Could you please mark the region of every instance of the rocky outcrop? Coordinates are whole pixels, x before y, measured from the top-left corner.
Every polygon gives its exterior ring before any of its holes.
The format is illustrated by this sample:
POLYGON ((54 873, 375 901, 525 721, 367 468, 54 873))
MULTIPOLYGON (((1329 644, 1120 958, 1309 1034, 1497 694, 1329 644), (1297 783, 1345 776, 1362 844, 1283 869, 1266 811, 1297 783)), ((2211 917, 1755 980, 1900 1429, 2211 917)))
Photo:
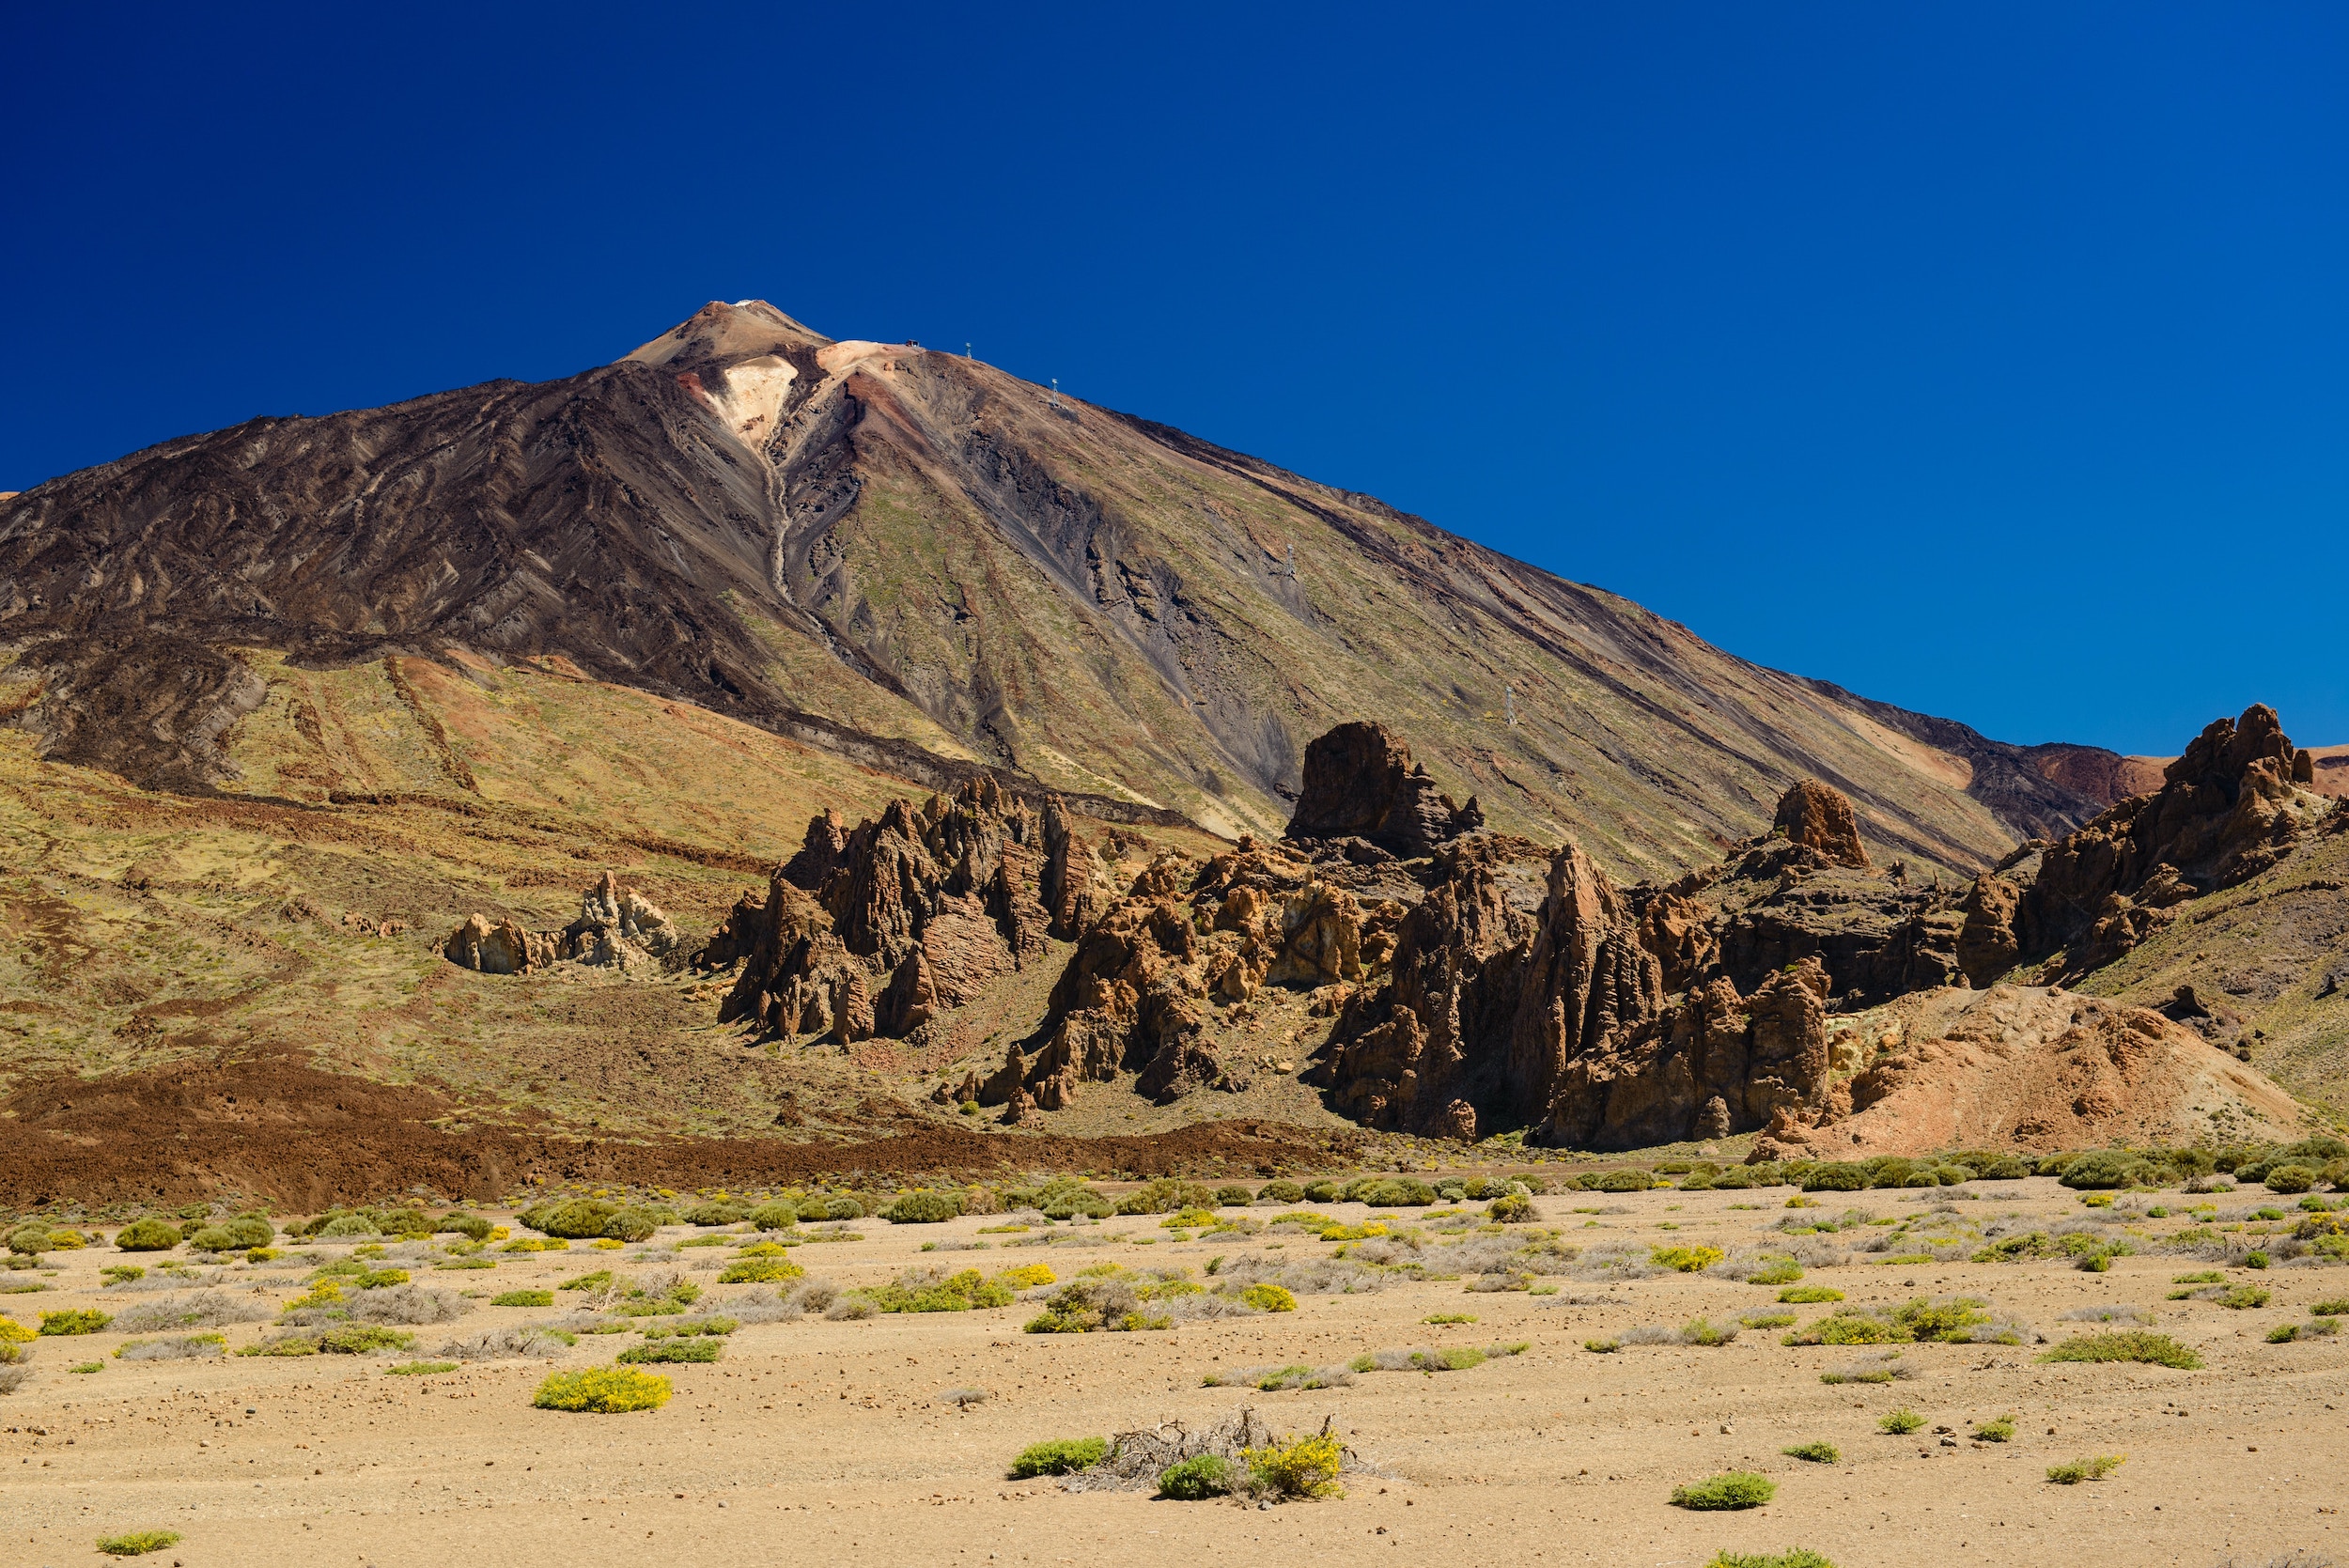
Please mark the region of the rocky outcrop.
POLYGON ((1302 784, 1286 836, 1296 840, 1359 838, 1405 859, 1429 856, 1440 846, 1485 826, 1481 804, 1473 796, 1464 808, 1440 792, 1423 766, 1413 766, 1408 745, 1379 723, 1358 722, 1338 725, 1308 744, 1302 767, 1302 784))
POLYGON ((632 970, 646 968, 679 951, 682 937, 664 913, 636 892, 623 888, 609 871, 583 894, 581 917, 559 932, 529 932, 511 920, 493 922, 477 912, 468 917, 443 944, 443 955, 461 967, 494 974, 521 974, 567 961, 632 970))
POLYGON ((1076 933, 1097 916, 1103 873, 1095 851, 1075 832, 1060 801, 1049 799, 1040 813, 984 777, 917 807, 900 799, 853 828, 829 810, 811 821, 801 848, 775 875, 765 902, 746 901, 702 955, 708 968, 744 958, 744 968, 721 1017, 754 1018, 773 1032, 825 1032, 844 1042, 875 1033, 897 1039, 912 1034, 941 1013, 973 1001, 1002 975, 1042 956, 1055 932, 1076 933))
POLYGON ((1656 916, 1650 945, 1669 959, 1673 988, 1719 973, 1749 992, 1791 965, 1816 959, 1828 978, 1830 998, 1842 1006, 1868 1006, 1908 992, 1950 984, 1960 971, 1956 950, 1967 914, 1938 884, 1917 886, 1900 862, 1882 871, 1868 865, 1849 803, 1827 785, 1805 780, 1781 797, 1772 833, 1732 848, 1722 867, 1689 878, 1666 894, 1640 893, 1656 916))
POLYGON ((1221 1060, 1206 1040, 1214 1009, 1249 1002, 1266 986, 1310 988, 1361 981, 1392 947, 1404 908, 1387 901, 1366 907, 1349 891, 1322 881, 1313 865, 1278 846, 1247 838, 1193 870, 1164 855, 1137 876, 1128 893, 1085 928, 1051 992, 1043 1024, 1022 1049, 1015 1043, 996 1074, 964 1079, 969 1097, 1015 1111, 1064 1109, 1082 1085, 1133 1074, 1136 1091, 1164 1102, 1206 1086, 1237 1091, 1249 1081, 1246 1068, 1221 1060))
POLYGON ((1979 877, 1966 900, 1963 964, 1975 986, 1987 985, 2018 964, 2064 955, 2051 977, 2083 974, 2114 961, 2168 921, 2170 908, 2255 877, 2282 859, 2317 820, 2323 803, 2294 782, 2300 757, 2271 708, 2256 704, 2235 721, 2217 720, 2166 769, 2159 789, 2124 800, 2077 831, 2045 846, 2031 865, 1979 877))
POLYGON ((1774 814, 1773 830, 1783 834, 1790 842, 1814 849, 1832 863, 1862 869, 1870 864, 1859 832, 1857 818, 1848 798, 1829 786, 1813 780, 1802 780, 1783 794, 1774 814))
POLYGON ((751 1020, 766 1034, 817 1034, 842 1045, 871 1036, 875 1027, 870 969, 840 941, 828 912, 779 874, 771 879, 764 901, 747 897, 739 902, 704 956, 724 963, 739 953, 744 967, 720 1010, 720 1021, 751 1020))
POLYGON ((1645 937, 1670 921, 1651 921, 1574 845, 1552 857, 1539 906, 1528 910, 1488 862, 1462 854, 1441 862, 1451 875, 1402 921, 1389 983, 1352 1001, 1311 1075, 1336 1109, 1377 1127, 1468 1139, 1509 1126, 1529 1126, 1533 1141, 1584 1148, 1621 1148, 1759 1128, 1781 1110, 1814 1118, 1836 1114, 1825 1031, 1827 974, 1814 958, 1769 977, 1748 1001, 1727 977, 1716 977, 1675 1004, 1665 993, 1665 964, 1645 937))
POLYGON ((556 961, 559 939, 554 934, 526 931, 511 920, 494 922, 476 912, 459 924, 443 945, 443 955, 458 966, 490 974, 519 974, 548 967, 556 961))

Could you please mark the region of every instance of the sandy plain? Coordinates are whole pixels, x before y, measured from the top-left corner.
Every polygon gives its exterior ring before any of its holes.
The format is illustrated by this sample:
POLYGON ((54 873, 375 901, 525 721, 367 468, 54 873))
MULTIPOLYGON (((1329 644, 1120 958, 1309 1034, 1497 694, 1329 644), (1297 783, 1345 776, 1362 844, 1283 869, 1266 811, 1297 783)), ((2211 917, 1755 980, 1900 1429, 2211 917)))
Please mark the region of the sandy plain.
MULTIPOLYGON (((1947 1189, 1819 1195, 1818 1216, 1853 1209, 1887 1221, 1816 1239, 1857 1247, 1906 1221, 1905 1242, 1807 1272, 1861 1305, 1963 1293, 1989 1299, 2053 1343, 2089 1327, 2065 1312, 2132 1304, 2206 1359, 2205 1371, 2038 1362, 2044 1343, 1908 1345, 1909 1381, 1828 1386, 1819 1374, 1861 1353, 1749 1329, 1728 1345, 1583 1349, 1590 1338, 1774 1308, 1778 1289, 1696 1273, 1602 1281, 1540 1276, 1556 1294, 1471 1291, 1464 1279, 1399 1279, 1375 1293, 1299 1296, 1299 1310, 1130 1334, 1025 1335, 1034 1301, 997 1310, 744 1326, 715 1364, 668 1366, 676 1395, 661 1410, 604 1416, 534 1410, 531 1392, 551 1368, 602 1364, 636 1336, 588 1336, 552 1360, 475 1361, 440 1376, 388 1375, 395 1359, 334 1356, 119 1361, 119 1332, 39 1340, 29 1381, 0 1404, 0 1564, 96 1563, 101 1534, 168 1528, 184 1539, 142 1562, 205 1565, 922 1563, 1500 1562, 1703 1565, 1717 1552, 1812 1547, 1842 1568, 1941 1563, 2263 1564, 2291 1551, 2341 1552, 2349 1432, 2349 1336, 2268 1344, 2265 1332, 2349 1290, 2349 1271, 2307 1265, 2226 1272, 2272 1292, 2263 1309, 2167 1300, 2175 1275, 2215 1265, 2154 1250, 2188 1219, 2125 1218, 2139 1251, 2094 1274, 2060 1263, 1887 1262, 2015 1215, 2038 1224, 2084 1214, 2079 1195, 2040 1179, 1947 1189), (1222 1417, 1244 1400, 1283 1432, 1334 1424, 1380 1473, 1350 1476, 1345 1498, 1269 1507, 1163 1501, 1004 1480, 1006 1461, 1031 1441, 1222 1417), (1337 1364, 1369 1350, 1524 1341, 1526 1352, 1458 1373, 1367 1373, 1350 1387, 1270 1393, 1201 1386, 1206 1374, 1257 1364, 1337 1364), (1669 1505, 1672 1486, 1733 1467, 1762 1470, 1780 1484, 1766 1508, 1701 1514, 1669 1505), (2109 1481, 2052 1486, 2047 1466, 2092 1452, 2129 1456, 2109 1481), (1876 1418, 1905 1405, 1929 1423, 1912 1437, 1879 1435, 1876 1418), (1838 1446, 1842 1464, 1806 1464, 1780 1451, 1816 1439, 1838 1446), (1969 1441, 1975 1422, 2013 1414, 2013 1442, 1969 1441), (988 1391, 966 1409, 943 1398, 957 1387, 988 1391)), ((929 1263, 993 1269, 1041 1260, 1066 1281, 1098 1262, 1203 1271, 1215 1256, 1326 1257, 1338 1248, 1304 1233, 1176 1239, 1152 1216, 980 1235, 1001 1217, 929 1225, 857 1224, 864 1239, 794 1249, 810 1274, 855 1287, 929 1263)), ((1775 1238, 1791 1189, 1539 1197, 1540 1221, 1572 1243, 1738 1247, 1775 1238)), ((673 1227, 642 1248, 492 1256, 494 1270, 438 1271, 417 1244, 388 1250, 419 1281, 483 1296, 459 1323, 416 1329, 422 1355, 457 1335, 552 1314, 485 1304, 489 1293, 557 1283, 591 1268, 689 1271, 713 1312, 750 1287, 713 1283, 728 1247, 674 1249, 694 1231, 673 1227)), ((46 1291, 0 1298, 21 1323, 62 1308, 128 1304, 99 1269, 135 1258, 101 1247, 47 1255, 46 1291)), ((235 1265, 219 1283, 272 1312, 301 1290, 306 1267, 235 1265)), ((2256 1232, 2264 1192, 2197 1199, 2256 1232)), ((1442 1273, 1443 1221, 1406 1210, 1393 1222, 1423 1230, 1428 1271, 1442 1273)), ((257 1322, 225 1329, 232 1348, 261 1337, 257 1322)), ((1360 1222, 1360 1205, 1316 1204, 1319 1212, 1360 1222)))

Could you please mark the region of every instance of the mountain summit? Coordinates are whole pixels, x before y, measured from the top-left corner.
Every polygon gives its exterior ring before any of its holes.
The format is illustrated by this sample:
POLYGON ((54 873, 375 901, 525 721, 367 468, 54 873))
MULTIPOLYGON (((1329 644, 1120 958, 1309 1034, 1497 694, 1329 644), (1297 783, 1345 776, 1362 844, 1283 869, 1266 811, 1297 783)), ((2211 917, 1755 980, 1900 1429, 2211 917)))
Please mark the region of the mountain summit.
POLYGON ((97 765, 150 786, 238 792, 232 728, 263 700, 255 650, 321 667, 398 655, 557 668, 708 708, 930 784, 979 770, 1098 815, 1188 819, 1217 833, 1277 832, 1290 816, 1305 741, 1341 722, 1375 714, 1392 726, 1446 792, 1477 801, 1493 828, 1552 842, 1572 834, 1618 873, 1648 876, 1711 861, 1721 845, 1762 831, 1789 782, 1815 777, 1851 798, 1867 838, 1895 856, 1964 870, 1996 862, 2019 836, 2066 831, 2104 803, 2055 783, 2046 757, 1739 660, 1626 599, 1507 558, 1363 495, 1313 482, 1160 425, 1054 395, 980 362, 908 344, 827 338, 763 302, 715 303, 613 364, 544 384, 498 381, 328 417, 270 418, 164 443, 0 501, 0 632, 39 685, 12 705, 51 758, 97 765))

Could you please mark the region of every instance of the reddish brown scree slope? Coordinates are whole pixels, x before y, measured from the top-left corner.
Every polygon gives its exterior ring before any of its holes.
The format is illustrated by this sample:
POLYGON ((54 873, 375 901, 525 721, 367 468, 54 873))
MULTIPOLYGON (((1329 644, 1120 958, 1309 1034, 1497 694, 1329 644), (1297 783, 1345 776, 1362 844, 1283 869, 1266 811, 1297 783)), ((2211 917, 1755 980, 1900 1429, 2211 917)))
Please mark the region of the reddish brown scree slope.
POLYGON ((69 1199, 94 1204, 210 1198, 226 1189, 303 1210, 382 1197, 420 1185, 444 1196, 483 1201, 510 1192, 528 1179, 698 1188, 775 1186, 872 1171, 896 1176, 978 1174, 1035 1168, 1148 1176, 1180 1173, 1261 1175, 1336 1164, 1355 1143, 1353 1135, 1243 1120, 1206 1123, 1150 1137, 1070 1139, 924 1126, 858 1143, 677 1139, 632 1142, 556 1137, 524 1129, 433 1126, 460 1109, 432 1090, 326 1074, 290 1058, 266 1056, 188 1063, 92 1082, 67 1075, 28 1083, 0 1103, 0 1203, 23 1209, 69 1199))

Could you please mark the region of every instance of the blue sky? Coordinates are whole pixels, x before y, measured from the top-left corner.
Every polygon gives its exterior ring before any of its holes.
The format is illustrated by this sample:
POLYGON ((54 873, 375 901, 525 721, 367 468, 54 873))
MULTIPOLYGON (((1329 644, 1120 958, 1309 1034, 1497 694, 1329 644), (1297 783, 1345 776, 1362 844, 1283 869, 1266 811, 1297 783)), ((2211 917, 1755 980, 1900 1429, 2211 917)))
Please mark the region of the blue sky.
POLYGON ((2317 5, 1642 5, 1523 8, 1250 8, 447 7, 15 8, 0 23, 12 84, 0 100, 0 489, 262 412, 327 412, 497 377, 554 378, 614 357, 714 298, 765 297, 828 334, 975 345, 992 363, 1398 505, 1520 557, 1636 598, 1736 653, 2023 741, 2061 738, 2169 753, 2210 717, 2266 699, 2304 744, 2349 740, 2341 602, 2349 453, 2349 9, 2317 5))

